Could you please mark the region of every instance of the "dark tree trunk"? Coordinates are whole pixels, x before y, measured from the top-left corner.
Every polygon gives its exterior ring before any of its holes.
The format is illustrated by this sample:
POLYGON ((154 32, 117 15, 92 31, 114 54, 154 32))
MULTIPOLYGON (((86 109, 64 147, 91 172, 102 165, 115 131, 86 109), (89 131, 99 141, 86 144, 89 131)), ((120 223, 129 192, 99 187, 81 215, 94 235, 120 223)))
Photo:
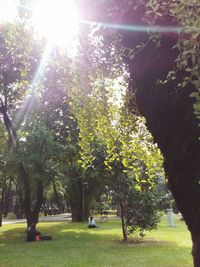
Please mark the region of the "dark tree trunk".
POLYGON ((72 220, 74 222, 80 222, 84 221, 83 214, 82 194, 81 181, 82 180, 76 180, 78 181, 74 181, 70 188, 70 198, 69 198, 71 210, 72 220))
POLYGON ((117 216, 120 217, 121 217, 121 208, 119 204, 117 204, 117 216))
MULTIPOLYGON (((169 82, 164 85, 160 85, 156 84, 156 80, 161 79, 166 76, 169 70, 173 69, 174 62, 175 58, 169 45, 170 39, 168 35, 168 40, 163 39, 163 47, 159 48, 153 50, 152 45, 146 47, 135 59, 135 61, 130 63, 131 75, 135 78, 137 86, 136 99, 137 105, 142 115, 146 118, 147 126, 162 152, 164 157, 164 167, 168 179, 169 187, 176 201, 178 208, 182 214, 189 229, 192 234, 194 263, 196 267, 200 267, 199 254, 199 246, 200 240, 196 230, 200 228, 200 187, 199 183, 200 179, 200 166, 199 162, 200 156, 200 144, 199 140, 200 134, 200 128, 193 112, 193 107, 194 101, 189 95, 196 90, 190 85, 185 88, 177 89, 177 82, 169 82)), ((174 44, 173 39, 171 39, 171 45, 174 44)))
POLYGON ((1 195, 0 208, 0 227, 2 227, 2 223, 3 209, 4 201, 5 191, 5 187, 3 186, 1 195))
POLYGON ((0 227, 2 227, 2 211, 0 209, 0 227))
MULTIPOLYGON (((10 204, 9 200, 11 191, 12 182, 12 178, 10 178, 9 182, 9 186, 8 186, 6 191, 5 193, 4 200, 5 198, 4 204, 4 208, 3 212, 4 218, 6 218, 8 214, 9 208, 9 204, 10 204)), ((5 188, 4 189, 5 191, 5 188)))
POLYGON ((200 265, 200 231, 198 230, 197 232, 192 234, 191 236, 192 236, 193 245, 192 252, 193 257, 194 267, 199 267, 200 265))
POLYGON ((91 203, 93 199, 94 190, 91 186, 87 187, 87 186, 83 184, 82 180, 78 180, 72 184, 70 188, 70 200, 69 198, 72 216, 72 221, 76 222, 80 222, 87 221, 89 217, 90 213, 91 203))
POLYGON ((122 228, 123 240, 126 241, 127 241, 126 224, 125 226, 125 216, 124 205, 122 201, 120 202, 121 214, 121 220, 122 228))
MULTIPOLYGON (((43 190, 44 192, 43 184, 41 180, 38 180, 37 187, 36 204, 35 202, 34 208, 31 209, 30 205, 29 207, 28 205, 25 211, 26 216, 27 220, 27 227, 28 227, 33 223, 38 222, 39 213, 43 202, 43 190)), ((25 203, 24 204, 25 206, 25 203)))
POLYGON ((2 112, 3 116, 4 124, 8 133, 8 142, 10 149, 17 149, 19 146, 19 140, 15 129, 14 128, 10 119, 8 116, 6 107, 4 106, 2 106, 0 110, 2 112))

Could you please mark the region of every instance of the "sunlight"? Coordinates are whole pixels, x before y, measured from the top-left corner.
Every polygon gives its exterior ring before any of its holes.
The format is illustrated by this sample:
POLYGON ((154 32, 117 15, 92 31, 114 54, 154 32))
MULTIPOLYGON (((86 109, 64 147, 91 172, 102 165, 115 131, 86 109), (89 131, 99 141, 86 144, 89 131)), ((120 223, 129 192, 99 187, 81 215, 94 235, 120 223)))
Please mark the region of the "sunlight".
POLYGON ((16 4, 14 0, 0 0, 0 24, 2 23, 9 22, 13 22, 16 16, 17 12, 16 4))
POLYGON ((50 45, 55 46, 60 46, 64 45, 71 46, 74 41, 76 37, 77 32, 78 18, 74 2, 73 0, 38 0, 33 3, 32 7, 33 17, 33 21, 36 30, 40 35, 45 37, 48 41, 50 45))

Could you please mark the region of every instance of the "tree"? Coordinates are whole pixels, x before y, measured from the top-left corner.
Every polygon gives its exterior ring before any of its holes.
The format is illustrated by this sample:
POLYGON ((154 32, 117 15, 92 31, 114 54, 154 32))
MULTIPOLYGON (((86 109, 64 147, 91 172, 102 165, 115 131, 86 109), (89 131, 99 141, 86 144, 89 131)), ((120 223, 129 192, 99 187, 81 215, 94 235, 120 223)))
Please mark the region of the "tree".
MULTIPOLYGON (((0 87, 0 111, 2 115, 4 125, 8 135, 9 154, 11 158, 19 152, 20 148, 20 138, 17 132, 19 126, 24 120, 27 111, 27 108, 31 102, 27 101, 26 105, 22 105, 23 100, 28 84, 30 87, 30 80, 34 77, 34 73, 36 70, 38 61, 40 57, 40 46, 33 45, 33 39, 31 35, 31 32, 28 27, 26 28, 22 22, 17 25, 10 25, 12 24, 4 25, 1 29, 1 38, 0 42, 1 47, 0 66, 1 64, 0 87), (21 111, 21 116, 17 119, 16 113, 19 115, 21 111)), ((33 214, 30 194, 31 196, 30 177, 24 162, 18 158, 16 176, 18 176, 18 185, 23 186, 23 195, 21 195, 21 201, 24 207, 28 226, 34 221, 37 220, 39 210, 38 207, 41 200, 40 198, 36 198, 35 207, 33 210, 38 211, 33 214)), ((38 195, 39 195, 40 189, 39 188, 38 195)))
POLYGON ((106 136, 108 144, 106 165, 110 168, 112 180, 110 182, 110 187, 120 207, 121 211, 122 228, 123 238, 126 241, 129 235, 139 229, 140 235, 144 235, 144 230, 148 230, 156 228, 159 218, 159 204, 162 198, 156 197, 156 189, 158 181, 158 174, 162 175, 162 158, 157 147, 153 145, 151 136, 145 128, 142 120, 136 116, 125 114, 121 111, 121 116, 118 122, 115 126, 112 126, 113 129, 108 128, 108 131, 112 134, 106 136))
MULTIPOLYGON (((199 245, 200 239, 199 222, 199 207, 200 203, 199 180, 200 169, 199 164, 199 138, 200 132, 199 123, 194 114, 194 108, 197 116, 199 117, 199 12, 199 1, 180 1, 177 3, 173 1, 119 1, 115 0, 107 2, 103 1, 99 2, 95 2, 91 5, 90 1, 81 1, 83 9, 90 5, 90 12, 85 14, 85 19, 99 22, 103 22, 102 33, 111 36, 117 33, 122 41, 121 46, 124 58, 129 67, 130 76, 129 91, 130 95, 134 97, 130 99, 130 105, 135 110, 135 98, 137 106, 140 112, 146 119, 148 129, 150 130, 164 157, 164 165, 169 187, 184 218, 192 237, 194 266, 196 267, 200 266, 200 249, 199 245), (194 98, 191 98, 191 93, 194 98)), ((110 38, 112 42, 114 38, 110 38)))
POLYGON ((104 83, 102 77, 107 76, 105 77, 111 76, 115 65, 111 63, 118 61, 110 57, 112 50, 110 46, 106 47, 106 49, 102 49, 101 40, 96 41, 90 36, 90 32, 87 27, 83 27, 83 31, 80 38, 79 56, 75 61, 75 71, 74 82, 70 92, 70 101, 72 113, 77 123, 77 127, 79 131, 77 146, 76 160, 73 164, 73 172, 71 175, 69 190, 72 212, 72 219, 74 220, 83 221, 88 219, 92 202, 95 196, 103 187, 106 174, 104 162, 105 158, 105 147, 104 140, 99 135, 97 130, 100 126, 99 121, 100 123, 99 117, 106 102, 107 97, 104 91, 104 83), (101 95, 97 93, 101 91, 101 95))
MULTIPOLYGON (((114 190, 118 196, 123 195, 118 201, 121 205, 122 210, 127 195, 129 191, 129 186, 125 184, 128 178, 130 184, 129 174, 132 173, 132 182, 135 181, 135 185, 138 189, 141 188, 143 183, 153 184, 155 173, 160 162, 162 162, 160 155, 156 147, 152 145, 152 141, 146 130, 143 126, 143 121, 136 115, 129 114, 124 106, 123 94, 119 92, 118 82, 120 79, 120 86, 126 86, 126 75, 124 66, 120 60, 113 65, 107 68, 110 62, 108 57, 107 61, 98 64, 96 68, 91 71, 86 72, 87 78, 86 89, 76 87, 77 93, 73 91, 71 96, 72 100, 72 110, 77 121, 80 132, 79 134, 80 156, 80 165, 84 171, 84 178, 88 179, 87 175, 91 169, 96 172, 95 160, 98 159, 94 152, 94 144, 102 143, 104 145, 105 155, 104 162, 107 167, 107 171, 104 165, 104 173, 113 178, 113 182, 107 180, 107 183, 119 185, 119 188, 110 186, 110 189, 114 190), (145 161, 145 170, 147 174, 146 179, 144 173, 141 176, 141 161, 145 161), (114 76, 111 74, 119 67, 114 76), (114 171, 112 175, 108 170, 114 171)), ((124 214, 122 217, 122 224, 124 239, 128 238, 125 231, 124 214)), ((111 50, 113 56, 116 50, 111 50)), ((94 50, 99 51, 95 46, 94 50)), ((103 176, 103 171, 100 175, 103 176)))
POLYGON ((8 135, 9 149, 9 163, 16 181, 17 191, 26 216, 28 225, 37 220, 40 209, 43 202, 44 190, 50 181, 54 181, 60 171, 59 160, 63 151, 63 147, 69 134, 66 128, 74 129, 74 120, 70 116, 69 107, 66 102, 67 95, 66 90, 67 86, 70 81, 69 61, 67 56, 63 61, 63 57, 56 48, 50 51, 45 49, 45 43, 39 39, 34 35, 30 26, 25 19, 21 23, 14 25, 5 25, 1 29, 1 53, 0 62, 2 71, 0 77, 0 108, 3 118, 3 122, 8 135))

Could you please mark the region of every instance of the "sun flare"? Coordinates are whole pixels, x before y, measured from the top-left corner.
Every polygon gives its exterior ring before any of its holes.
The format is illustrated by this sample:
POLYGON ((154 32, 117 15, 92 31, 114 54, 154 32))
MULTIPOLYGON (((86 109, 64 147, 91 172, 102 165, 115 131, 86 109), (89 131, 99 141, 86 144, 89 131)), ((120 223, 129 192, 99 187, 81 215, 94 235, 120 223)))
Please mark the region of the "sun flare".
POLYGON ((40 35, 45 37, 51 45, 72 45, 76 37, 77 31, 78 20, 78 16, 76 10, 73 0, 38 0, 34 2, 32 7, 33 17, 33 21, 36 30, 40 35))
POLYGON ((13 22, 16 16, 17 12, 16 4, 15 4, 14 0, 0 0, 0 26, 2 23, 9 22, 13 22))

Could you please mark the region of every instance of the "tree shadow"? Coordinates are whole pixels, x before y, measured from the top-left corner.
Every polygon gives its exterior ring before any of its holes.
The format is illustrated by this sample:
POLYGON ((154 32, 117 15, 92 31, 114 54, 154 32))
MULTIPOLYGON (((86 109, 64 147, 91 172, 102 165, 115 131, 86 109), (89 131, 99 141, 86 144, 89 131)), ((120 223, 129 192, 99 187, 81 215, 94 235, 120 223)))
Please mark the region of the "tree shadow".
MULTIPOLYGON (((112 243, 116 245, 123 246, 157 246, 155 247, 164 246, 176 246, 179 244, 176 242, 159 240, 147 237, 141 238, 135 237, 129 238, 126 242, 122 240, 121 230, 120 226, 115 223, 109 223, 101 224, 100 228, 89 229, 86 223, 77 223, 66 221, 68 222, 39 222, 37 228, 42 234, 46 235, 50 235, 53 237, 53 241, 61 241, 66 239, 70 242, 78 240, 83 243, 93 241, 91 242, 95 242, 104 241, 104 243, 112 243)), ((0 247, 3 243, 4 246, 10 242, 19 243, 24 243, 26 240, 26 224, 20 224, 16 225, 10 225, 8 229, 1 228, 4 230, 0 232, 0 247)))
MULTIPOLYGON (((85 223, 58 222, 50 223, 42 222, 38 224, 38 230, 47 235, 50 235, 54 238, 50 241, 25 242, 26 238, 26 224, 8 226, 0 232, 0 247, 1 253, 0 258, 6 266, 50 266, 62 267, 67 266, 74 267, 81 266, 88 267, 95 266, 99 267, 108 266, 132 266, 133 261, 138 264, 137 266, 155 266, 163 260, 168 264, 168 258, 171 254, 170 264, 179 261, 183 262, 183 257, 185 262, 189 261, 190 252, 188 247, 179 247, 177 242, 170 242, 161 240, 157 240, 147 236, 143 239, 133 238, 126 242, 121 241, 122 238, 120 224, 112 223, 107 223, 96 229, 89 229, 85 223), (19 259, 22 265, 14 265, 19 259), (37 264, 37 259, 41 261, 40 265, 37 264), (36 262, 32 261, 36 256, 36 262)), ((174 266, 172 265, 158 265, 161 266, 174 266)), ((182 266, 191 266, 189 265, 179 265, 182 266)))

